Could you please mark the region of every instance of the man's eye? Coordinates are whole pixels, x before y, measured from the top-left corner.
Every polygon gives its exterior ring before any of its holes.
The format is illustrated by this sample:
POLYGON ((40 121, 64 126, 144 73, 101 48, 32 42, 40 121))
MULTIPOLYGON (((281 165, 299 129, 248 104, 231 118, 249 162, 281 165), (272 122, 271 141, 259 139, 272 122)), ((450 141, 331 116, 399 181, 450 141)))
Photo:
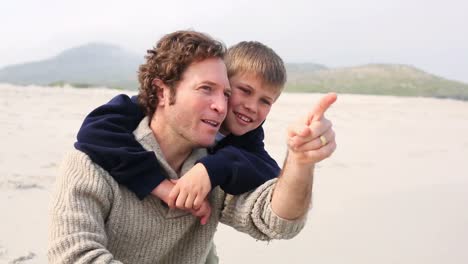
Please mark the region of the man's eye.
POLYGON ((203 86, 200 88, 207 91, 211 91, 212 88, 209 86, 203 86))
POLYGON ((231 96, 231 92, 225 92, 224 94, 226 98, 230 98, 231 96))

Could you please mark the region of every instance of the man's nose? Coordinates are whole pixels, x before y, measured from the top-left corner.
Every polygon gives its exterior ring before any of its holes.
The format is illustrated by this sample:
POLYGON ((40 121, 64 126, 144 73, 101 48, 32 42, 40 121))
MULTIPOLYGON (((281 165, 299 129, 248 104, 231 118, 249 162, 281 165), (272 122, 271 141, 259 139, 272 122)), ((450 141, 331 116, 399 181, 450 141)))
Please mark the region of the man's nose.
POLYGON ((224 116, 225 114, 226 116, 227 102, 226 98, 223 92, 219 95, 217 95, 212 98, 212 100, 211 109, 212 109, 217 112, 224 116))

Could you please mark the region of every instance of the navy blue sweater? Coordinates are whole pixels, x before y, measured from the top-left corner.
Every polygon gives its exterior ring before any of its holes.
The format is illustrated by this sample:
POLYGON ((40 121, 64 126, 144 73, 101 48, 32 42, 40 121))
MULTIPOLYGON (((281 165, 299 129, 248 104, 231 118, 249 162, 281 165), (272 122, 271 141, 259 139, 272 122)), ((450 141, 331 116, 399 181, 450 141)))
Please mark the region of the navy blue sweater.
MULTIPOLYGON (((137 103, 137 97, 130 98, 124 94, 114 97, 110 102, 95 109, 86 117, 78 133, 75 148, 85 153, 96 163, 106 170, 117 182, 126 186, 141 199, 149 195, 154 188, 167 178, 156 158, 154 152, 147 151, 134 139, 133 132, 144 117, 144 113, 137 103)), ((254 189, 268 180, 278 176, 280 169, 278 165, 265 150, 263 141, 264 137, 262 126, 241 136, 228 135, 213 148, 209 150, 210 155, 198 160, 206 167, 213 188, 219 185, 225 192, 232 194, 240 194, 254 189)))

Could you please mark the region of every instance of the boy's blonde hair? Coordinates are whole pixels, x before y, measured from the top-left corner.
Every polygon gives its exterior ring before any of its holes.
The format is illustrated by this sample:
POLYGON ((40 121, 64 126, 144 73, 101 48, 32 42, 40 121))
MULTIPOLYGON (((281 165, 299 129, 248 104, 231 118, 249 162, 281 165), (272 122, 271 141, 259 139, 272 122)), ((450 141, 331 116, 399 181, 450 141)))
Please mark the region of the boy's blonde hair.
POLYGON ((269 47, 259 42, 253 41, 243 41, 229 48, 225 56, 225 61, 229 78, 238 74, 253 74, 255 77, 260 79, 263 84, 281 91, 283 89, 287 79, 286 70, 282 59, 269 47))

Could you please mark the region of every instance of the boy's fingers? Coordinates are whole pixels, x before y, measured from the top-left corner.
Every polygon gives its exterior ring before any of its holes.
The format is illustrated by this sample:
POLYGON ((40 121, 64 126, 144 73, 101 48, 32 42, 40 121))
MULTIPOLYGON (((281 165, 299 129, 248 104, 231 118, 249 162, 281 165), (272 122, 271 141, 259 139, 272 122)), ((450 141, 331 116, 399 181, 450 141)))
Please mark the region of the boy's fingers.
POLYGON ((187 198, 187 193, 182 191, 183 192, 180 192, 177 198, 176 203, 176 207, 179 209, 185 209, 185 202, 187 198))
POLYGON ((313 107, 312 111, 308 113, 308 120, 307 124, 309 125, 311 122, 316 121, 320 119, 324 116, 324 114, 333 103, 337 100, 337 96, 336 93, 328 93, 319 100, 317 104, 313 107))
POLYGON ((201 207, 205 210, 204 211, 200 221, 201 225, 205 225, 208 221, 210 217, 211 213, 211 208, 209 204, 207 202, 207 206, 206 204, 205 208, 201 207))
POLYGON ((200 221, 201 225, 205 225, 208 221, 210 217, 211 213, 211 210, 209 210, 206 214, 202 216, 200 221))
POLYGON ((185 201, 185 208, 187 209, 191 209, 195 206, 193 206, 195 198, 195 197, 196 196, 191 193, 189 193, 186 200, 185 201))
POLYGON ((197 196, 194 201, 193 206, 194 209, 198 209, 200 208, 205 197, 200 196, 202 195, 197 195, 197 196))
POLYGON ((173 208, 175 207, 175 203, 178 196, 180 192, 180 189, 178 185, 175 185, 169 194, 168 199, 168 204, 169 208, 173 208))
POLYGON ((207 223, 211 214, 211 208, 210 204, 206 201, 204 201, 202 205, 198 210, 192 209, 191 212, 193 216, 201 218, 199 222, 203 225, 207 223))

